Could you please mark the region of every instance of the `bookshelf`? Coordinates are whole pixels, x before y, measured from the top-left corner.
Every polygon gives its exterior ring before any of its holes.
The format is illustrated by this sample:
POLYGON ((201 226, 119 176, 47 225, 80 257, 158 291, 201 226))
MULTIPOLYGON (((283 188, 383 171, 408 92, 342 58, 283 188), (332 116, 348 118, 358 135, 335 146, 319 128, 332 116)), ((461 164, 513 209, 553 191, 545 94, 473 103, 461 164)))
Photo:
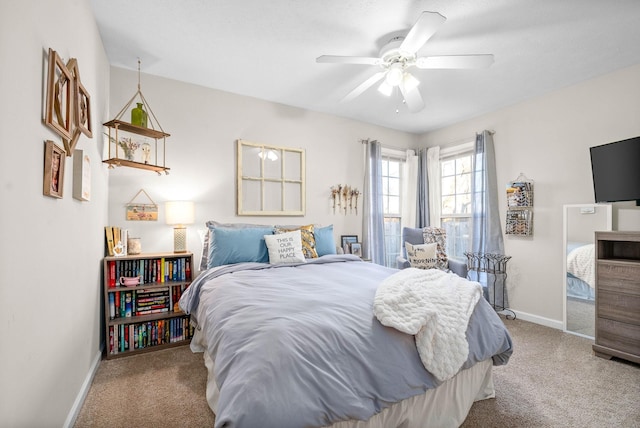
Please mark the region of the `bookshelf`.
POLYGON ((111 359, 188 344, 193 333, 188 316, 178 308, 178 302, 182 294, 191 283, 194 270, 192 253, 150 253, 117 257, 111 256, 103 258, 103 290, 104 290, 106 358, 111 359), (120 277, 140 277, 140 284, 133 286, 120 285, 120 277))

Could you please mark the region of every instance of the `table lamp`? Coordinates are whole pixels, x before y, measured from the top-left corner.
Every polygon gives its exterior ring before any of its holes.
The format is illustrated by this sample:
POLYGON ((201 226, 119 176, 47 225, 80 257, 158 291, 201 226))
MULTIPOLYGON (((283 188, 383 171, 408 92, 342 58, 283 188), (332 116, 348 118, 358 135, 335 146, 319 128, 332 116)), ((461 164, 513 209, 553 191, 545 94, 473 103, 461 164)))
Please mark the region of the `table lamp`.
POLYGON ((187 252, 186 245, 186 225, 194 223, 194 203, 189 201, 171 201, 165 203, 166 219, 166 223, 170 225, 174 225, 174 253, 182 253, 187 252))

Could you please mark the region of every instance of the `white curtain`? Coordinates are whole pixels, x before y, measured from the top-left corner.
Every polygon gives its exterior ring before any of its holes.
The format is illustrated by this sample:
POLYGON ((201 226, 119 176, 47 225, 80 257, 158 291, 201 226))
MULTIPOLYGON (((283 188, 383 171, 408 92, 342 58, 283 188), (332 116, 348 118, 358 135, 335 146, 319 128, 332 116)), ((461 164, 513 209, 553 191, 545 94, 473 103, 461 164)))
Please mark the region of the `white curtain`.
POLYGON ((363 200, 363 254, 373 263, 385 265, 384 219, 382 189, 382 162, 381 147, 380 143, 374 140, 367 140, 363 142, 365 146, 365 170, 363 200))
POLYGON ((430 226, 436 227, 440 227, 441 219, 441 201, 439 200, 441 192, 441 188, 440 183, 441 179, 440 164, 440 146, 432 147, 427 150, 427 172, 428 182, 429 204, 429 214, 430 226))
POLYGON ((416 227, 417 223, 416 215, 417 211, 418 172, 418 158, 413 150, 407 150, 405 162, 403 165, 403 172, 402 203, 401 212, 402 214, 401 223, 403 227, 416 227))
POLYGON ((419 149, 418 156, 418 172, 417 195, 416 227, 422 228, 430 225, 429 212, 429 183, 427 169, 428 171, 427 160, 427 148, 419 149))
MULTIPOLYGON (((476 136, 475 151, 472 170, 472 238, 471 247, 473 253, 495 254, 504 255, 504 245, 499 213, 498 194, 494 145, 491 133, 486 130, 476 136)), ((482 274, 477 281, 486 284, 492 284, 488 289, 490 302, 494 303, 496 307, 508 308, 508 298, 503 276, 482 274)))

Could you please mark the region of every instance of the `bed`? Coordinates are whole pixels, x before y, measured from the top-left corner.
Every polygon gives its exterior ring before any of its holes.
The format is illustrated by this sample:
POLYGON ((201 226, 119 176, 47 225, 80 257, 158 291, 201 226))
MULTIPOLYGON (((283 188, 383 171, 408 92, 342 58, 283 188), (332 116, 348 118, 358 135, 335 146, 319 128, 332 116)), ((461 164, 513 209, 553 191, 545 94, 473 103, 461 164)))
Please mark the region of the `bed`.
POLYGON ((374 302, 381 285, 401 271, 366 262, 355 256, 335 254, 332 231, 308 228, 306 238, 294 228, 209 224, 207 269, 200 274, 181 298, 180 305, 197 326, 190 347, 195 352, 203 352, 208 374, 206 398, 216 416, 215 427, 322 427, 347 428, 460 426, 474 401, 494 397, 492 366, 506 364, 512 352, 511 339, 502 321, 482 297, 471 310, 464 334, 468 343, 468 354, 454 375, 445 379, 438 378, 425 369, 414 336, 381 324, 374 314, 374 302), (284 263, 277 257, 290 249, 290 235, 303 242, 315 237, 315 258, 300 250, 297 239, 284 263))
POLYGON ((568 242, 567 247, 567 297, 577 300, 589 302, 595 302, 595 246, 593 243, 575 242, 568 242))

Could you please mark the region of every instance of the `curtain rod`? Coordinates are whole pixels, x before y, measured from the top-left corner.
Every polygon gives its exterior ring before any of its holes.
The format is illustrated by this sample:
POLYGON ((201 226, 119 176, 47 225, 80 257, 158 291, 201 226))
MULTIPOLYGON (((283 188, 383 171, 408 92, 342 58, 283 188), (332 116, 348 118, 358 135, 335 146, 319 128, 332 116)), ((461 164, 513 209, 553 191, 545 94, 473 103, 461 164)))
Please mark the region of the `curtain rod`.
POLYGON ((384 148, 402 151, 410 150, 414 150, 415 152, 415 148, 400 147, 392 146, 384 144, 381 143, 377 140, 361 139, 358 141, 362 144, 366 144, 369 141, 375 141, 379 143, 384 148))

